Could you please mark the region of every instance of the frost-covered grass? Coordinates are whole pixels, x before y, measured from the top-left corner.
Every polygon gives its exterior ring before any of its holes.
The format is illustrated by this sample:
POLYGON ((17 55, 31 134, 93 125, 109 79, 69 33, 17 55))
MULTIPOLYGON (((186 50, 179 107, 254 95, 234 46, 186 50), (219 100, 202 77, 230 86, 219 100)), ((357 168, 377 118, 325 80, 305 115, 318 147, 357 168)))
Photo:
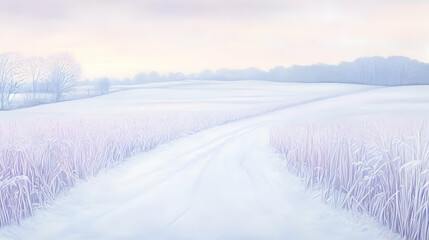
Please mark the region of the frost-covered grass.
POLYGON ((24 120, 17 122, 0 124, 0 226, 18 222, 23 218, 32 215, 35 210, 54 198, 62 191, 71 187, 79 180, 83 180, 95 175, 102 169, 111 167, 136 153, 147 151, 161 144, 208 127, 234 120, 240 116, 227 115, 209 116, 190 114, 180 115, 148 116, 123 119, 118 117, 110 120, 92 118, 80 119, 42 120, 36 121, 24 120))
POLYGON ((302 177, 307 187, 320 190, 324 200, 335 205, 369 214, 394 231, 409 239, 429 239, 429 130, 426 121, 394 121, 378 120, 376 121, 359 121, 328 123, 312 123, 274 128, 271 133, 271 143, 282 155, 289 170, 302 177))

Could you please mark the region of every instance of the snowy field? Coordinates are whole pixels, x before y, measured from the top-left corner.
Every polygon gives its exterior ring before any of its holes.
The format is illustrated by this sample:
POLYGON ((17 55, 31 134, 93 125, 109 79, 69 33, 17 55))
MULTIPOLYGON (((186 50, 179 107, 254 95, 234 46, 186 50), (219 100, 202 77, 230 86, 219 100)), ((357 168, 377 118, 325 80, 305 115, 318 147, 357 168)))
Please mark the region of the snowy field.
POLYGON ((227 111, 232 112, 262 112, 286 106, 325 98, 357 91, 364 91, 375 87, 370 86, 341 84, 317 84, 279 83, 260 81, 237 81, 233 82, 211 81, 184 81, 182 82, 173 82, 153 83, 133 86, 137 89, 127 89, 128 86, 119 86, 116 92, 106 95, 89 99, 85 99, 16 110, 12 113, 0 112, 1 119, 14 118, 52 117, 79 117, 118 116, 122 117, 146 114, 164 114, 192 112, 215 114, 227 111))
POLYGON ((317 191, 306 191, 302 181, 282 167, 284 162, 270 145, 270 134, 273 126, 301 123, 305 121, 349 119, 396 118, 400 117, 419 118, 429 116, 429 86, 381 87, 347 84, 306 84, 253 81, 220 82, 216 81, 185 81, 139 85, 137 89, 122 90, 100 97, 46 105, 0 113, 0 126, 22 123, 56 121, 121 121, 132 118, 168 118, 174 128, 174 116, 198 116, 202 119, 218 119, 207 124, 206 129, 191 135, 182 133, 179 139, 172 138, 150 151, 132 156, 122 164, 109 168, 65 191, 18 225, 13 224, 0 228, 0 239, 399 239, 399 237, 367 216, 325 204, 317 191))

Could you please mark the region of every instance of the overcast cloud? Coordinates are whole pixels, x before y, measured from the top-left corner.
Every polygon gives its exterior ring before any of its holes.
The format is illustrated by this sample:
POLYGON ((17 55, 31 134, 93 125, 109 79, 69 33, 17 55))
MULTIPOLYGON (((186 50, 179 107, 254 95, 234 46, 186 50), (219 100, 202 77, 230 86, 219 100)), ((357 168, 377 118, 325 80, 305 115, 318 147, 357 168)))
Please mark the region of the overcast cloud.
POLYGON ((230 0, 147 0, 143 1, 131 0, 127 1, 101 0, 90 1, 42 0, 37 1, 11 0, 0 0, 0 52, 13 51, 20 52, 26 55, 40 55, 45 56, 60 52, 70 52, 81 63, 85 77, 109 76, 118 77, 130 77, 138 72, 155 70, 162 72, 174 71, 195 72, 203 69, 256 67, 267 69, 280 65, 324 63, 337 63, 343 60, 350 60, 362 56, 375 56, 403 55, 429 63, 429 2, 421 0, 409 1, 402 0, 358 1, 330 1, 230 0))

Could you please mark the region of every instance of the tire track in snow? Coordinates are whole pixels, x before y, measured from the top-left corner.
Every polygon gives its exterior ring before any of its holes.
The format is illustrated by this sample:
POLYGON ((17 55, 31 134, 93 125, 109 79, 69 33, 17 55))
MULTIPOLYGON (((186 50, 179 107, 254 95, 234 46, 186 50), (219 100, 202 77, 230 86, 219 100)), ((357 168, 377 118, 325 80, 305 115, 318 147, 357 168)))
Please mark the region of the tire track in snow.
POLYGON ((353 94, 349 93, 316 100, 310 100, 297 104, 293 104, 250 118, 215 127, 159 147, 150 152, 134 157, 128 162, 72 189, 67 196, 57 200, 52 206, 40 212, 33 218, 25 220, 22 227, 11 227, 1 232, 16 239, 210 239, 373 239, 382 238, 380 234, 383 230, 365 221, 360 223, 341 210, 333 209, 314 199, 301 188, 298 180, 275 167, 276 159, 274 152, 270 149, 268 140, 269 124, 290 108, 323 100, 353 94))

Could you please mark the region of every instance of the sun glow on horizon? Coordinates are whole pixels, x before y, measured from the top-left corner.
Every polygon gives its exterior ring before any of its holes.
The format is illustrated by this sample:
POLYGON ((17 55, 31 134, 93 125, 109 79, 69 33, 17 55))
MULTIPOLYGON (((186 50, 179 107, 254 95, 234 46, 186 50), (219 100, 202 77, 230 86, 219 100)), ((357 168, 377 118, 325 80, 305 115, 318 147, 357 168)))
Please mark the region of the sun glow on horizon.
POLYGON ((336 64, 342 61, 349 61, 362 56, 382 56, 401 55, 425 62, 429 62, 429 15, 429 2, 416 0, 412 1, 372 1, 366 0, 361 2, 332 0, 321 3, 316 1, 240 0, 226 1, 204 0, 200 1, 192 0, 177 1, 169 0, 157 1, 153 0, 137 1, 87 1, 79 0, 71 2, 47 0, 35 1, 13 0, 0 0, 0 52, 16 51, 28 56, 33 55, 46 56, 63 52, 71 53, 82 66, 84 79, 105 76, 121 78, 132 77, 139 72, 157 71, 162 73, 179 71, 186 73, 197 72, 206 69, 257 67, 266 70, 280 65, 287 66, 298 64, 305 65, 319 63, 336 64))

